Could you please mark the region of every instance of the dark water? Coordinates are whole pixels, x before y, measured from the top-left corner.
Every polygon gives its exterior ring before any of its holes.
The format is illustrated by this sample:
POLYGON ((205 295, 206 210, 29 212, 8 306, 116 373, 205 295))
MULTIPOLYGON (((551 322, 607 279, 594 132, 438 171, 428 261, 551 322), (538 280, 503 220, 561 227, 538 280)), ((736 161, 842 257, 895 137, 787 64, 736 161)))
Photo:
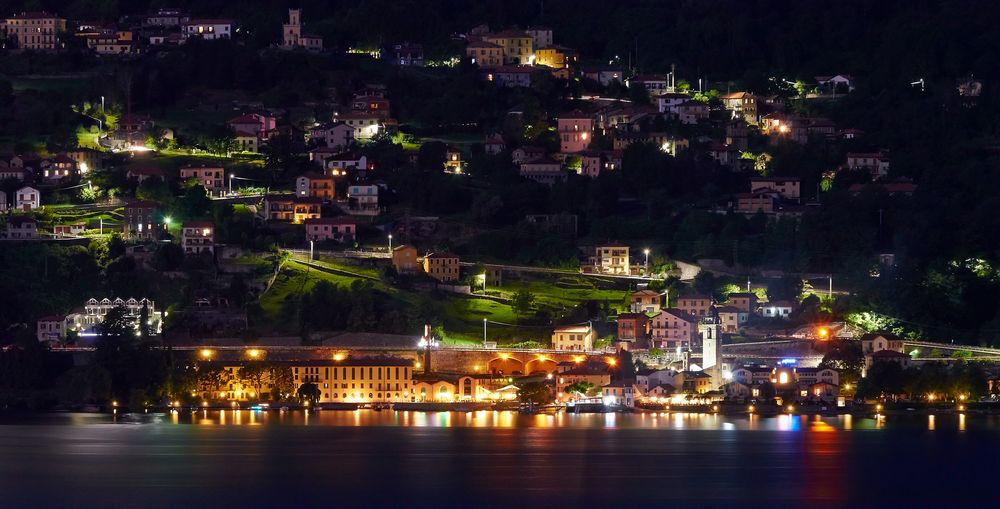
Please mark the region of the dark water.
POLYGON ((290 507, 728 507, 1000 507, 1000 418, 977 416, 892 416, 880 419, 840 416, 732 417, 702 414, 525 416, 504 412, 438 413, 375 411, 270 414, 246 411, 168 413, 117 424, 108 416, 76 415, 0 418, 0 508, 156 507, 290 507))

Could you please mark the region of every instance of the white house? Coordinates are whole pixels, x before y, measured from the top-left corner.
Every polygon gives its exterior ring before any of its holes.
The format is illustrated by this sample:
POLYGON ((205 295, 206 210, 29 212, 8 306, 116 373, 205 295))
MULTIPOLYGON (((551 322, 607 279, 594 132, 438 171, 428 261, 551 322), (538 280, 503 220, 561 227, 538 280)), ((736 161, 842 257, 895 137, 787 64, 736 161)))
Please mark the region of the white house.
POLYGON ((633 408, 635 405, 635 389, 632 383, 626 382, 614 382, 602 387, 602 398, 605 405, 611 407, 618 407, 633 408))
POLYGON ((770 318, 787 318, 792 312, 796 304, 786 300, 780 300, 782 301, 769 302, 762 305, 761 310, 762 316, 770 318))
POLYGON ((15 206, 18 210, 29 211, 40 208, 40 192, 34 188, 26 186, 17 190, 15 193, 15 206))
POLYGON ((378 215, 379 211, 378 196, 378 186, 374 185, 354 185, 348 187, 348 212, 353 215, 378 215))
POLYGON ((185 38, 194 37, 200 37, 207 40, 224 39, 232 38, 232 31, 233 21, 228 19, 194 19, 182 24, 182 33, 185 38))

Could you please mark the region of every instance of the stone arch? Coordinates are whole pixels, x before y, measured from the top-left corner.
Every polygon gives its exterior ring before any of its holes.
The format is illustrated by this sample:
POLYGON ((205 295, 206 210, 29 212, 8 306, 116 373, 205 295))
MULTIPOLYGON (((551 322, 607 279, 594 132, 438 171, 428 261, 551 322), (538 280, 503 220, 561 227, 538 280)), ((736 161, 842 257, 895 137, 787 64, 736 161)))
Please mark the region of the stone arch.
POLYGON ((557 363, 553 359, 545 358, 537 358, 527 362, 524 367, 524 373, 529 375, 535 373, 552 373, 556 371, 557 363))
POLYGON ((507 357, 498 357, 490 360, 487 366, 487 371, 493 373, 501 373, 507 375, 517 373, 524 373, 524 365, 522 361, 512 356, 507 357))

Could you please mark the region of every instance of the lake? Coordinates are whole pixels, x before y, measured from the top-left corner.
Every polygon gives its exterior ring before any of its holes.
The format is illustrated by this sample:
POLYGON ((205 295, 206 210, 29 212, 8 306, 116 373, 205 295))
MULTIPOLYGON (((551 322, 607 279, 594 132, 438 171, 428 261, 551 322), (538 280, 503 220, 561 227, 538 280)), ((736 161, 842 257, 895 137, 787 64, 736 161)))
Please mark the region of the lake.
POLYGON ((865 418, 854 416, 729 416, 679 413, 647 414, 521 415, 510 412, 422 412, 370 411, 279 412, 188 410, 129 419, 90 414, 0 416, 0 508, 171 507, 610 507, 640 504, 650 507, 773 507, 780 503, 821 507, 996 507, 995 480, 1000 473, 1000 416, 912 415, 865 418))

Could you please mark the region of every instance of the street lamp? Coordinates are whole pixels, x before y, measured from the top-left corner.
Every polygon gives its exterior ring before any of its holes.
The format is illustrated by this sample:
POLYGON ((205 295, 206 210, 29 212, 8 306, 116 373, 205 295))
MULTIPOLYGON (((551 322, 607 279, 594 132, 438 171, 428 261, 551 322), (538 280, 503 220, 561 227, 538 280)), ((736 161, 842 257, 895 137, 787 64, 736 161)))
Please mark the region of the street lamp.
POLYGON ((310 240, 309 242, 310 246, 310 255, 309 260, 312 261, 314 260, 314 240, 310 240))
POLYGON ((483 337, 484 345, 487 340, 487 319, 483 317, 483 337))
POLYGON ((650 250, 648 248, 643 250, 643 254, 645 255, 645 261, 644 266, 647 276, 648 274, 649 268, 648 266, 650 250))
POLYGON ((229 193, 231 196, 233 192, 232 185, 232 181, 234 177, 234 174, 229 174, 229 193))
POLYGON ((389 234, 388 237, 388 250, 391 255, 392 249, 392 234, 389 234))

